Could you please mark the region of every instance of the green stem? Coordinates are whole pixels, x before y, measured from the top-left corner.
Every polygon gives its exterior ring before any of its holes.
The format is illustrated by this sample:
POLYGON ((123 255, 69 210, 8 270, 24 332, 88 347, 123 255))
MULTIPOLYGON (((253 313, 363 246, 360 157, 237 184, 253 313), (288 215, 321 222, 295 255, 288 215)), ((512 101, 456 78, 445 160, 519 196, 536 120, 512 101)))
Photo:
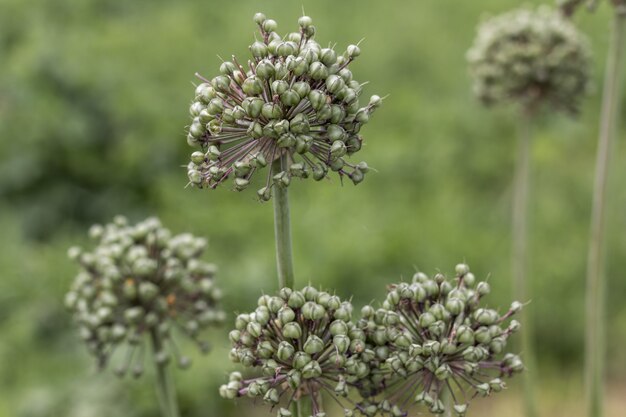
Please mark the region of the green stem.
MULTIPOLYGON (((290 214, 288 192, 288 188, 275 185, 273 189, 274 219, 274 224, 276 247, 276 256, 279 288, 289 287, 293 289, 294 283, 294 275, 290 219, 290 214)), ((312 413, 310 409, 310 402, 299 399, 291 408, 292 413, 298 417, 309 417, 312 413)), ((272 174, 275 175, 281 172, 286 164, 285 155, 273 162, 272 167, 272 174)))
MULTIPOLYGON (((155 362, 157 374, 157 379, 156 383, 157 387, 157 395, 163 417, 179 417, 180 415, 176 396, 167 364, 159 364, 155 362)), ((161 340, 154 329, 151 332, 151 339, 154 357, 155 355, 162 350, 161 340)))
POLYGON ((445 389, 442 393, 442 400, 444 404, 444 417, 452 417, 453 415, 453 406, 454 404, 451 392, 449 390, 445 389))
POLYGON ((298 400, 297 407, 298 412, 297 416, 300 417, 308 417, 313 416, 312 403, 307 397, 308 396, 305 396, 298 400))
POLYGON ((605 248, 605 224, 608 176, 610 169, 611 151, 615 134, 620 90, 620 82, 625 44, 624 40, 626 20, 626 13, 616 13, 608 55, 602 108, 593 196, 587 270, 587 301, 585 351, 585 382, 588 417, 599 417, 603 416, 603 400, 605 340, 605 285, 604 270, 605 248))
MULTIPOLYGON (((521 118, 514 178, 514 190, 512 220, 512 266, 514 298, 522 303, 528 301, 527 267, 528 263, 528 211, 530 187, 531 134, 532 110, 526 107, 523 111, 521 118)), ((521 337, 521 349, 524 354, 527 370, 524 375, 524 408, 526 417, 537 417, 537 411, 534 393, 533 379, 534 367, 534 359, 531 335, 532 327, 530 316, 523 311, 522 315, 523 327, 521 337)))
MULTIPOLYGON (((292 247, 291 238, 290 215, 288 193, 288 188, 275 185, 273 189, 274 219, 274 223, 276 246, 276 254, 279 288, 289 287, 293 287, 294 283, 294 277, 292 247)), ((272 173, 276 174, 282 171, 285 155, 274 162, 272 166, 272 173)))

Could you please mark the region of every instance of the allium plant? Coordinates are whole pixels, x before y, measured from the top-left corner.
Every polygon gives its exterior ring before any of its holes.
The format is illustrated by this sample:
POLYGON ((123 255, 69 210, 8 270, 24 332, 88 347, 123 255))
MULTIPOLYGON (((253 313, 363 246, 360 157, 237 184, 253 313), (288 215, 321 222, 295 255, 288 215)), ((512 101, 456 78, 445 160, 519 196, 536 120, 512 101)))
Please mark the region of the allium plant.
MULTIPOLYGON (((537 112, 544 109, 551 109, 572 114, 577 113, 580 102, 588 88, 590 68, 590 51, 586 37, 579 33, 573 24, 555 10, 543 6, 537 9, 521 8, 491 18, 480 25, 474 44, 467 53, 474 92, 478 99, 487 105, 514 104, 518 107, 520 124, 514 178, 512 213, 512 264, 514 295, 517 299, 528 299, 526 278, 528 243, 528 205, 530 190, 531 125, 537 112)), ((533 370, 532 342, 527 331, 522 331, 523 348, 531 372, 526 373, 525 390, 525 405, 527 417, 537 417, 537 411, 532 390, 533 384, 530 380, 533 370)), ((531 326, 526 316, 527 329, 531 326)))
POLYGON ((293 178, 321 180, 327 177, 329 172, 336 172, 342 179, 345 175, 355 184, 361 183, 369 169, 366 162, 352 163, 346 158, 361 150, 363 141, 360 132, 362 126, 368 122, 372 112, 383 102, 379 96, 372 96, 367 104, 362 105, 360 100, 363 84, 354 78, 349 66, 361 53, 359 45, 349 45, 345 51, 338 52, 332 47, 323 47, 314 40, 315 29, 309 16, 301 16, 298 21, 299 29, 282 37, 277 32, 277 23, 260 12, 253 17, 259 28, 260 38, 249 46, 251 57, 247 62, 239 62, 234 56, 220 65, 220 75, 209 80, 197 75, 204 82, 197 86, 190 112, 192 119, 187 138, 189 145, 202 148, 192 153, 188 169, 189 182, 193 186, 214 188, 229 178, 233 177, 233 189, 240 191, 248 187, 254 173, 274 164, 274 169, 267 169, 264 185, 258 191, 259 198, 265 202, 272 197, 272 187, 288 188, 293 178))
MULTIPOLYGON (((476 396, 486 396, 506 388, 503 379, 523 370, 524 366, 519 357, 511 353, 505 353, 509 337, 520 329, 520 323, 510 318, 522 309, 522 303, 513 302, 508 310, 501 315, 499 311, 483 306, 482 300, 490 291, 490 285, 484 281, 478 282, 465 263, 456 266, 456 277, 450 280, 440 273, 430 277, 420 272, 415 274, 411 283, 401 283, 389 286, 387 297, 378 310, 367 305, 362 311, 362 317, 358 325, 366 334, 369 349, 375 352, 375 361, 369 365, 375 369, 373 387, 379 386, 382 393, 382 401, 378 401, 379 410, 393 416, 403 416, 407 405, 413 402, 425 405, 434 415, 446 412, 445 395, 449 395, 453 401, 452 410, 456 415, 465 416, 469 401, 476 396)), ((371 394, 377 394, 375 389, 371 394)))
POLYGON ((146 345, 150 346, 158 375, 159 398, 162 403, 164 416, 178 416, 176 399, 165 367, 174 359, 181 369, 191 366, 190 359, 182 354, 175 340, 177 335, 182 335, 194 341, 204 353, 209 349, 208 343, 199 337, 201 330, 224 321, 224 313, 219 307, 221 292, 214 282, 216 266, 199 259, 207 245, 206 239, 186 234, 174 235, 155 218, 149 218, 132 226, 123 216, 117 216, 112 224, 92 226, 88 234, 97 243, 90 251, 76 247, 69 249, 69 256, 78 263, 80 270, 65 298, 65 304, 72 313, 90 353, 95 357, 100 368, 107 366, 115 351, 120 351, 121 360, 115 371, 120 377, 130 373, 137 378, 143 373, 146 345))
MULTIPOLYGON (((606 227, 605 222, 608 197, 607 193, 613 143, 615 139, 621 98, 624 61, 626 46, 626 0, 610 0, 615 10, 606 65, 605 82, 604 86, 596 163, 587 264, 587 301, 585 352, 585 379, 587 411, 589 417, 600 417, 604 415, 603 402, 604 398, 605 350, 606 327, 605 312, 606 285, 605 268, 606 249, 605 240, 606 227)), ((587 5, 589 9, 594 9, 598 2, 594 0, 566 0, 560 2, 563 13, 569 17, 582 5, 587 5)))
POLYGON ((374 354, 365 349, 365 333, 352 322, 352 304, 326 292, 308 286, 298 292, 285 287, 274 297, 262 296, 255 311, 249 314, 242 314, 237 317, 234 330, 229 333, 232 344, 231 360, 251 370, 252 376, 235 372, 230 375, 230 381, 220 388, 220 396, 231 400, 243 396, 259 399, 277 409, 279 417, 291 416, 293 402, 304 396, 313 416, 323 416, 321 394, 326 393, 334 398, 344 410, 344 415, 351 416, 357 406, 347 398, 351 387, 359 387, 370 372, 369 364, 374 354))

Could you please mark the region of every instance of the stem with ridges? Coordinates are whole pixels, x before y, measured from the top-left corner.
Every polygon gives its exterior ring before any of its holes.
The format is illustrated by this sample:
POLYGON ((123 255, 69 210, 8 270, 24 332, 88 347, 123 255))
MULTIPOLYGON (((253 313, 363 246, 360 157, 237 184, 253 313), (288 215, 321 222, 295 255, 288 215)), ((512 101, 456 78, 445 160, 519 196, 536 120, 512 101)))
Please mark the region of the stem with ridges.
MULTIPOLYGON (((276 246, 276 255, 279 289, 287 287, 293 288, 294 284, 294 275, 290 219, 290 213, 287 187, 273 185, 273 192, 274 218, 274 226, 276 246)), ((295 402, 291 408, 292 413, 296 416, 301 417, 307 417, 311 414, 303 414, 307 402, 300 399, 295 402)), ((286 156, 284 155, 272 163, 272 175, 276 175, 283 171, 283 166, 286 165, 286 156)))
MULTIPOLYGON (((278 283, 280 288, 288 287, 292 288, 294 284, 294 275, 291 236, 290 215, 288 193, 288 188, 274 184, 273 189, 274 219, 274 225, 276 245, 276 254, 278 278, 278 283)), ((274 175, 280 173, 284 162, 285 156, 283 156, 272 163, 272 172, 274 175)))
MULTIPOLYGON (((528 263, 528 211, 530 186, 531 145, 532 139, 531 126, 533 119, 533 113, 530 106, 522 109, 520 120, 517 155, 514 178, 514 189, 512 219, 512 259, 513 291, 514 299, 523 302, 528 301, 527 267, 528 263)), ((533 377, 534 367, 534 356, 531 335, 532 327, 529 315, 522 311, 522 319, 525 327, 521 330, 521 349, 524 354, 527 370, 524 374, 523 392, 525 417, 537 417, 537 411, 534 393, 533 377)))
MULTIPOLYGON (((179 417, 180 415, 176 396, 167 364, 159 364, 154 360, 157 374, 157 379, 156 383, 157 387, 157 394, 163 417, 179 417)), ((155 329, 150 332, 154 358, 162 349, 161 340, 157 334, 155 329)))
POLYGON ((626 12, 617 10, 613 24, 612 37, 609 47, 606 72, 596 164, 591 220, 591 224, 587 271, 587 300, 585 354, 585 382, 588 417, 599 417, 603 416, 603 408, 605 337, 605 279, 604 275, 605 243, 605 225, 607 190, 612 143, 614 139, 617 120, 623 55, 625 46, 624 42, 626 19, 626 12))

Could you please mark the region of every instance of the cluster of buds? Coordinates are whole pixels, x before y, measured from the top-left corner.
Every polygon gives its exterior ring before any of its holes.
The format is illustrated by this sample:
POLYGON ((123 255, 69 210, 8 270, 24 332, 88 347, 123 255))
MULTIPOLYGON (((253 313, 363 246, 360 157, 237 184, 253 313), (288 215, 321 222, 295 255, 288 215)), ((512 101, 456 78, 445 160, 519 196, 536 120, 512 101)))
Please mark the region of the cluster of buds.
POLYGON ((354 79, 348 65, 361 54, 359 45, 349 45, 344 53, 338 53, 332 47, 324 48, 313 39, 316 31, 309 16, 299 17, 299 30, 282 37, 276 32, 277 23, 260 12, 253 17, 259 28, 261 39, 249 46, 252 57, 247 63, 239 63, 236 58, 222 63, 219 75, 210 80, 197 76, 204 82, 197 86, 190 112, 192 119, 187 138, 189 145, 202 148, 192 153, 188 169, 189 182, 192 186, 214 188, 230 177, 234 178, 234 189, 240 191, 248 187, 254 172, 276 163, 274 169, 269 169, 264 186, 257 191, 262 202, 270 199, 272 187, 287 187, 293 178, 312 178, 318 181, 327 177, 329 171, 337 172, 342 179, 345 174, 356 184, 360 183, 369 169, 365 161, 353 165, 345 158, 361 150, 363 140, 359 133, 362 126, 367 123, 372 113, 383 102, 379 96, 372 96, 367 105, 361 106, 359 98, 362 92, 363 84, 354 79))
POLYGON ((577 110, 580 100, 588 90, 590 74, 590 49, 586 37, 579 32, 574 25, 559 13, 547 7, 541 7, 536 10, 522 8, 489 19, 480 26, 474 44, 467 55, 473 80, 473 89, 476 96, 487 105, 508 102, 514 102, 522 105, 525 110, 532 110, 542 103, 574 114, 577 110))
POLYGON ((374 360, 374 353, 366 348, 365 333, 352 322, 352 305, 336 296, 309 286, 299 291, 285 288, 279 291, 278 296, 262 296, 255 311, 249 314, 241 314, 236 318, 235 329, 229 333, 233 347, 230 354, 231 360, 248 368, 253 368, 259 376, 243 376, 238 372, 231 373, 229 382, 220 388, 220 396, 229 399, 243 397, 258 398, 278 410, 278 417, 291 417, 290 407, 295 400, 310 401, 314 417, 325 416, 318 398, 325 391, 341 404, 346 416, 352 416, 357 406, 348 397, 350 388, 359 387, 361 381, 366 380, 370 372, 369 364, 374 360))
POLYGON ((112 224, 92 226, 88 235, 98 243, 92 251, 86 251, 78 247, 69 248, 69 257, 80 265, 80 270, 65 298, 65 303, 80 327, 80 334, 92 354, 97 358, 100 368, 105 367, 116 349, 126 347, 125 357, 115 371, 120 377, 131 371, 135 377, 143 373, 143 352, 146 339, 150 339, 155 352, 154 359, 161 365, 175 358, 182 369, 190 366, 190 359, 181 355, 174 340, 174 333, 184 334, 196 342, 204 352, 209 345, 198 337, 203 328, 224 321, 224 313, 217 307, 222 294, 214 282, 215 266, 199 259, 207 245, 207 240, 187 234, 174 235, 155 218, 149 218, 135 225, 129 225, 125 217, 117 216, 112 224))
MULTIPOLYGON (((570 16, 574 14, 578 8, 584 6, 590 10, 595 10, 598 4, 598 0, 558 0, 557 2, 559 6, 563 12, 566 16, 570 16)), ((621 14, 626 15, 626 0, 611 0, 611 2, 616 9, 617 12, 621 14)))
POLYGON ((521 327, 518 321, 508 319, 523 308, 521 303, 515 301, 506 313, 502 314, 495 310, 481 307, 481 299, 490 292, 489 284, 483 281, 476 283, 476 279, 466 264, 458 264, 456 268, 456 277, 449 281, 441 272, 431 278, 420 272, 415 274, 411 283, 402 283, 390 286, 387 297, 378 310, 370 306, 364 307, 358 326, 366 333, 368 348, 375 352, 375 361, 369 365, 378 371, 371 383, 371 387, 379 386, 365 395, 374 396, 383 392, 384 399, 378 403, 379 412, 396 417, 405 416, 404 407, 412 401, 427 406, 434 415, 445 412, 442 396, 445 390, 449 392, 454 402, 453 409, 457 416, 464 416, 468 407, 468 401, 476 395, 485 396, 506 388, 502 378, 521 371, 525 368, 518 356, 505 352, 508 338, 521 327))

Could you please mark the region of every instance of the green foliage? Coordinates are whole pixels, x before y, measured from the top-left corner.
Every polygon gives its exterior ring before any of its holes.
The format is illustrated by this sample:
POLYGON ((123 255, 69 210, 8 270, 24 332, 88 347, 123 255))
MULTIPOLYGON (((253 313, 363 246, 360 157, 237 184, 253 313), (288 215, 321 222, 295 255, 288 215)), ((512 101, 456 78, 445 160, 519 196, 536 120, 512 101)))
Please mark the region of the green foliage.
MULTIPOLYGON (((60 405, 80 402, 76 385, 110 386, 113 376, 95 373, 61 303, 75 271, 65 254, 69 244, 82 240, 85 226, 124 211, 134 221, 156 214, 173 230, 185 230, 210 239, 207 259, 221 266, 216 281, 225 290, 224 311, 240 311, 264 292, 271 292, 276 284, 271 207, 224 188, 210 193, 185 188, 188 151, 184 128, 195 71, 211 74, 231 52, 244 57, 252 34, 249 17, 261 9, 281 23, 300 15, 302 3, 279 1, 261 5, 249 0, 233 2, 165 1, 0 0, 0 248, 0 417, 73 415, 61 408, 27 409, 41 395, 60 405)), ((304 2, 305 12, 316 20, 321 46, 337 39, 360 39, 364 52, 352 66, 359 79, 370 80, 377 90, 364 86, 364 94, 390 94, 370 125, 360 155, 372 168, 365 183, 343 188, 336 177, 321 187, 291 187, 295 269, 298 282, 335 289, 342 299, 352 298, 357 309, 378 297, 388 283, 407 277, 407 263, 430 274, 464 258, 475 271, 491 271, 492 305, 507 305, 509 297, 509 214, 515 130, 513 112, 484 110, 472 97, 464 58, 484 11, 497 15, 520 4, 512 0, 400 2, 322 0, 304 2)), ((531 271, 534 299, 527 310, 539 319, 535 330, 542 369, 554 365, 577 372, 581 365, 585 260, 599 99, 596 93, 583 104, 579 122, 548 114, 540 122, 534 147, 534 200, 531 210, 531 271)), ((175 375, 184 416, 234 416, 234 408, 217 396, 218 387, 232 367, 227 361, 228 341, 225 329, 211 332, 212 352, 208 357, 193 356, 194 368, 175 375)), ((624 240, 626 193, 617 183, 611 185, 608 329, 615 329, 609 346, 614 376, 626 371, 623 293, 626 244, 624 240)), ((123 383, 121 401, 103 401, 101 415, 156 415, 152 386, 147 383, 123 383)), ((595 15, 580 13, 575 18, 590 36, 595 57, 604 57, 610 7, 600 7, 595 15)), ((617 179, 626 177, 626 154, 622 146, 614 154, 617 179)), ((600 86, 604 62, 596 59, 593 84, 600 86)))

